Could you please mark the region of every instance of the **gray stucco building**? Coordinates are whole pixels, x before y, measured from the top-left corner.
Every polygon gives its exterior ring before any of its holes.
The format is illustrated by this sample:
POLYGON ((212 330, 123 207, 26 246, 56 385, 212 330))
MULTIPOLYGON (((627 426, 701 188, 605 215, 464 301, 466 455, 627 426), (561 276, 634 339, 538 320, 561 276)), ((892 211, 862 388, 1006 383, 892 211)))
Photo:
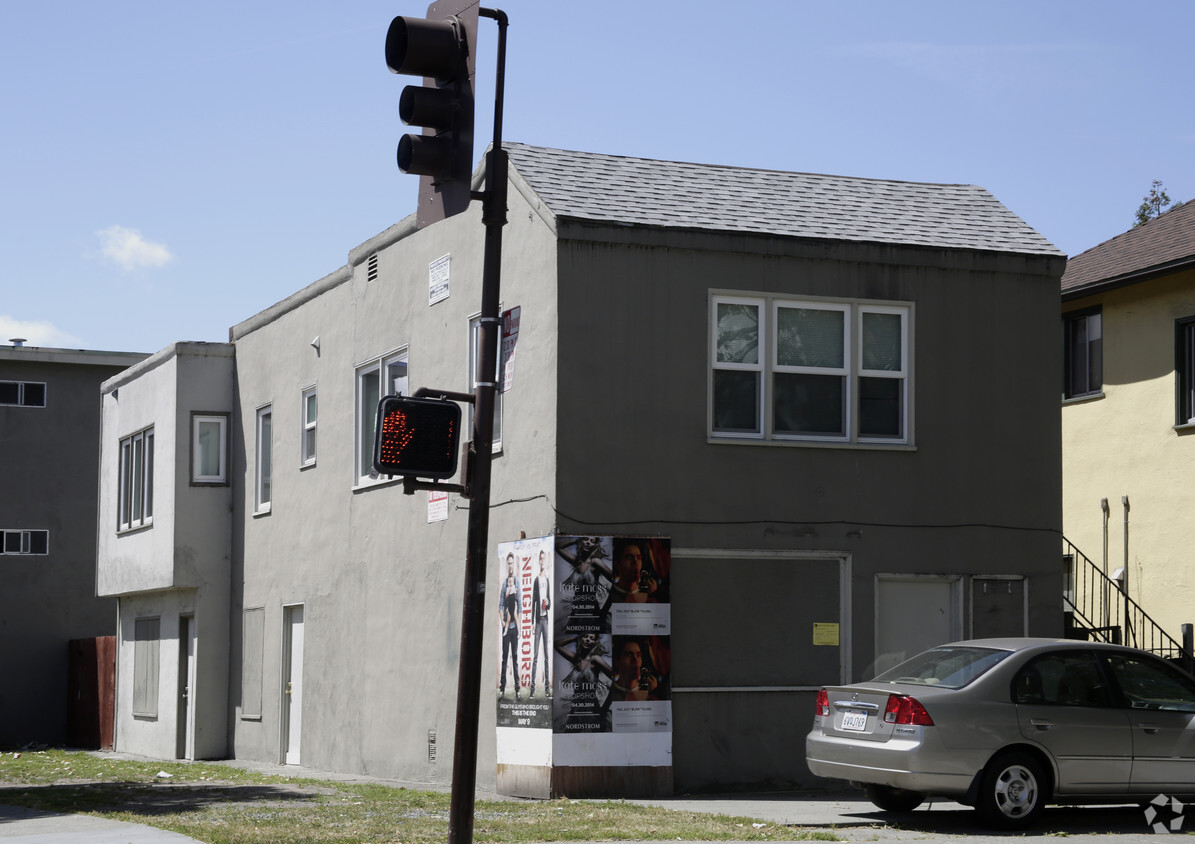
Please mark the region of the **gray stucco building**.
POLYGON ((0 645, 0 747, 64 743, 77 732, 68 728, 68 642, 115 634, 117 602, 95 595, 97 472, 96 456, 100 437, 99 386, 102 381, 144 358, 144 354, 4 345, 0 350, 0 645))
MULTIPOLYGON (((1057 285, 1065 257, 981 187, 881 181, 633 159, 511 144, 509 223, 504 232, 502 307, 522 310, 513 380, 500 402, 489 540, 562 534, 654 534, 671 539, 672 757, 676 791, 787 786, 808 781, 801 754, 818 686, 865 676, 928 645, 972 634, 1061 634, 1057 285)), ((467 501, 450 495, 445 515, 368 466, 377 398, 418 387, 471 390, 482 256, 480 207, 418 231, 411 217, 350 251, 347 265, 231 329, 229 345, 173 347, 105 384, 99 588, 121 604, 117 748, 152 755, 234 756, 429 783, 449 783, 467 501), (154 439, 152 524, 122 509, 121 480, 149 431, 154 439)), ((482 706, 479 782, 495 782, 494 715, 482 706)), ((497 622, 484 671, 496 675, 497 622)))

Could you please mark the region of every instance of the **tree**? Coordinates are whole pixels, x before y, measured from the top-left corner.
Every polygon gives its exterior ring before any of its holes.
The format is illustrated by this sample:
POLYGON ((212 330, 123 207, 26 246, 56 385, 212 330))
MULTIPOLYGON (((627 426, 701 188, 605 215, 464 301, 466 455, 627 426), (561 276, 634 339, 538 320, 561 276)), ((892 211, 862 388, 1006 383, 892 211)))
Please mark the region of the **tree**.
POLYGON ((1160 180, 1153 180, 1149 193, 1144 198, 1136 213, 1136 222, 1134 227, 1142 225, 1170 210, 1171 201, 1160 180))

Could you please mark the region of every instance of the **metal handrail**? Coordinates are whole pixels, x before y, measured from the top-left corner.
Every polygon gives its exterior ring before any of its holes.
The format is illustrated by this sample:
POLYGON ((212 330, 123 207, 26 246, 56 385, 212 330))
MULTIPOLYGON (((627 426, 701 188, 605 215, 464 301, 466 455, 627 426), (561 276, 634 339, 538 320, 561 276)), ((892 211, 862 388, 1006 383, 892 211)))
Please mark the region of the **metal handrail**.
POLYGON ((1153 620, 1141 606, 1122 590, 1119 584, 1108 576, 1081 551, 1063 537, 1063 556, 1067 564, 1064 588, 1064 607, 1074 615, 1087 639, 1129 645, 1189 666, 1193 655, 1184 651, 1182 645, 1153 620))

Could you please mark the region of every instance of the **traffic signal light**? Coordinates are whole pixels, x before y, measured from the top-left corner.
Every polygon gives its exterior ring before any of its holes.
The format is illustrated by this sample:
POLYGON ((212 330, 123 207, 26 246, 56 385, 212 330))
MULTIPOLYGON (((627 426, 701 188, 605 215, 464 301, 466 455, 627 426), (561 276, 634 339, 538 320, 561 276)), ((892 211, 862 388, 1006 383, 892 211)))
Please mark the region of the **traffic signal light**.
POLYGON ((474 111, 474 72, 479 0, 437 0, 428 7, 427 18, 395 17, 389 27, 385 46, 386 62, 391 72, 425 77, 423 86, 407 86, 400 95, 399 114, 405 124, 423 127, 422 135, 404 135, 398 144, 397 160, 400 171, 421 176, 416 224, 421 227, 466 210, 471 199, 474 111))
POLYGON ((443 399, 388 396, 379 401, 373 462, 374 469, 380 473, 417 478, 442 479, 451 477, 456 473, 458 460, 458 438, 461 425, 461 408, 454 401, 443 399))

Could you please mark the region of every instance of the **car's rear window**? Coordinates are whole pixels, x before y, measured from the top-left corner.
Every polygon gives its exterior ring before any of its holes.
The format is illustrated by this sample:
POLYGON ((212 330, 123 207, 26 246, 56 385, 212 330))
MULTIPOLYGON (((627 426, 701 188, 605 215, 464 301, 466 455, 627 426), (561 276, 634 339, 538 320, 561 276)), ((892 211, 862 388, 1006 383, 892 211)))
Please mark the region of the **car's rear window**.
POLYGON ((1009 651, 967 646, 969 647, 940 647, 922 653, 877 676, 874 681, 932 686, 955 689, 966 686, 1013 652, 1009 651))

